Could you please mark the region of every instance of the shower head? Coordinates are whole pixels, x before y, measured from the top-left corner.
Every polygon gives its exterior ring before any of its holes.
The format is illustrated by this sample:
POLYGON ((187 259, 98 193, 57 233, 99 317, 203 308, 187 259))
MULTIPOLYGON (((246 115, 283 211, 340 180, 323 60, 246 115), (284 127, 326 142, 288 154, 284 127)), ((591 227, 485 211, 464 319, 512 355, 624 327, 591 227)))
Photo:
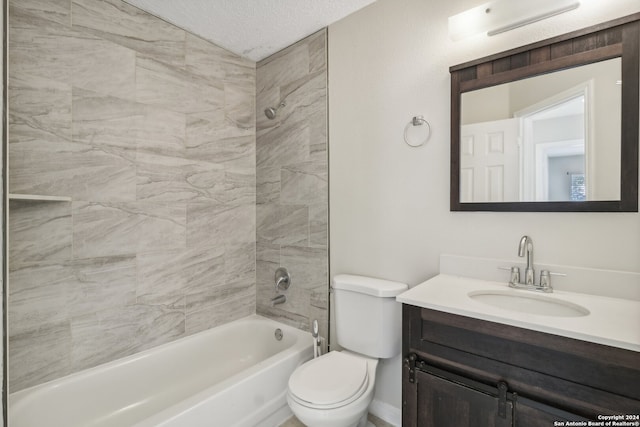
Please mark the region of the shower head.
POLYGON ((277 111, 282 107, 286 106, 285 102, 281 102, 278 106, 279 107, 269 107, 264 110, 265 115, 268 119, 272 120, 275 119, 277 111))

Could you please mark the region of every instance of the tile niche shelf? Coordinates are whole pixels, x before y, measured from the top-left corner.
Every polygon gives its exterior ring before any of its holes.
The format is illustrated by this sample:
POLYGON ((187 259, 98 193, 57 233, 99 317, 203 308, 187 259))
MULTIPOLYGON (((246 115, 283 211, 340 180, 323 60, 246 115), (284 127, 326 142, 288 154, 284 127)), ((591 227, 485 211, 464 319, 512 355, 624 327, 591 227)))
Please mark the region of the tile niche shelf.
POLYGON ((70 202, 72 201, 71 197, 65 196, 53 196, 45 195, 23 194, 9 193, 9 200, 20 200, 24 201, 45 202, 70 202))

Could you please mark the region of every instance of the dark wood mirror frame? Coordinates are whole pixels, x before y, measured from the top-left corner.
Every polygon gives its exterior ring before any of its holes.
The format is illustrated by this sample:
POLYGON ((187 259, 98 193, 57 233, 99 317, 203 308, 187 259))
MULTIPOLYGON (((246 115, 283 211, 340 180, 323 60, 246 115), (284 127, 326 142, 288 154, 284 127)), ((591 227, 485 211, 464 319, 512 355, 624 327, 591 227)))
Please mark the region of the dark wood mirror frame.
POLYGON ((629 16, 480 59, 451 67, 451 150, 450 211, 585 212, 638 212, 638 160, 639 126, 640 54, 640 12, 629 16), (506 202, 480 202, 460 203, 460 122, 462 93, 522 79, 617 57, 622 57, 622 99, 620 200, 610 201, 506 202))

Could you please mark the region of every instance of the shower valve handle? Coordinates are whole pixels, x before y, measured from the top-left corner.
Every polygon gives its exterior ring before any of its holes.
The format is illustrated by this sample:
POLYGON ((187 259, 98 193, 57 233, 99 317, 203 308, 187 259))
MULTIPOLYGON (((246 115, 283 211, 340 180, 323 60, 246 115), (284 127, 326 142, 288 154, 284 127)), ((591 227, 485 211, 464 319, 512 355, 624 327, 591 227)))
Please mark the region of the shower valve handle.
POLYGON ((291 284, 291 277, 287 269, 283 267, 281 267, 276 270, 275 275, 275 287, 277 292, 281 290, 286 291, 291 284))

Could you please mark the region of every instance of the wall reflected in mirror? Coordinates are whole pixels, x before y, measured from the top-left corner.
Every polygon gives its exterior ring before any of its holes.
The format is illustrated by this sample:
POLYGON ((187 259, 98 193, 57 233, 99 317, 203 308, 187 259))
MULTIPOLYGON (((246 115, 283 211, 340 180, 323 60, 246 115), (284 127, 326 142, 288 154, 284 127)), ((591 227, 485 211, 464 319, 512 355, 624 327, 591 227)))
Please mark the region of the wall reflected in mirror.
POLYGON ((584 201, 620 200, 621 156, 621 57, 463 93, 461 97, 460 146, 460 202, 584 201))

